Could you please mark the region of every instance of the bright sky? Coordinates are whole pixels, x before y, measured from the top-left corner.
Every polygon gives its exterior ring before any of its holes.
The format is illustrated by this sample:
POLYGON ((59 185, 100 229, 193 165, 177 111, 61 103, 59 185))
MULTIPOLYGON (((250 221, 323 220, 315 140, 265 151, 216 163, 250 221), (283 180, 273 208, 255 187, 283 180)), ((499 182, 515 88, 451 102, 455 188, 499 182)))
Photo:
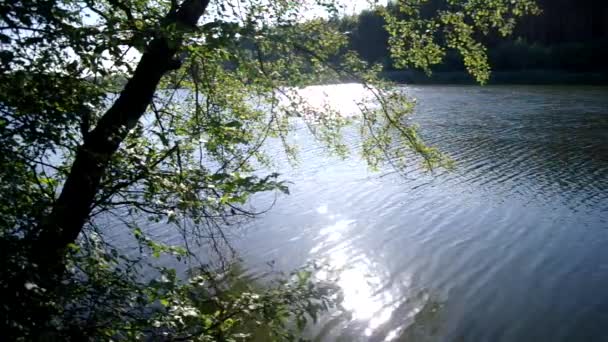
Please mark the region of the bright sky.
MULTIPOLYGON (((343 1, 341 2, 346 4, 346 13, 348 14, 352 14, 360 12, 365 9, 370 7, 369 2, 370 4, 370 0, 341 0, 343 1)), ((373 1, 371 2, 375 2, 379 4, 386 4, 388 0, 383 0, 373 1)))
MULTIPOLYGON (((382 4, 386 4, 388 0, 334 0, 338 3, 344 5, 345 10, 345 14, 354 14, 359 12, 370 7, 370 3, 382 4)), ((307 0, 310 1, 312 0, 307 0)))
MULTIPOLYGON (((342 5, 344 9, 343 14, 351 15, 360 12, 365 9, 369 8, 374 4, 386 4, 388 0, 334 0, 336 4, 342 5)), ((302 14, 304 20, 321 17, 327 17, 327 12, 323 9, 318 7, 312 6, 312 9, 302 14)), ((141 55, 138 51, 132 48, 126 54, 124 58, 135 63, 138 61, 141 55)), ((98 18, 96 14, 92 12, 87 12, 88 17, 85 21, 85 23, 94 23, 97 18, 98 18)), ((292 0, 295 1, 301 1, 305 4, 313 4, 320 0, 292 0)), ((106 60, 103 65, 110 66, 113 64, 110 60, 106 60)))
POLYGON ((348 14, 352 14, 358 12, 359 12, 364 9, 369 7, 368 1, 366 0, 352 0, 350 1, 346 0, 342 0, 338 2, 346 6, 345 11, 348 14))
MULTIPOLYGON (((337 4, 342 5, 343 9, 342 14, 350 15, 358 13, 365 9, 370 8, 372 5, 369 3, 376 4, 386 4, 388 0, 332 0, 337 4)), ((315 3, 320 0, 293 0, 296 1, 301 1, 306 4, 307 4, 310 9, 302 14, 302 19, 306 20, 321 17, 327 18, 328 14, 325 10, 315 5, 310 5, 315 3)), ((330 0, 323 0, 328 1, 330 0)))

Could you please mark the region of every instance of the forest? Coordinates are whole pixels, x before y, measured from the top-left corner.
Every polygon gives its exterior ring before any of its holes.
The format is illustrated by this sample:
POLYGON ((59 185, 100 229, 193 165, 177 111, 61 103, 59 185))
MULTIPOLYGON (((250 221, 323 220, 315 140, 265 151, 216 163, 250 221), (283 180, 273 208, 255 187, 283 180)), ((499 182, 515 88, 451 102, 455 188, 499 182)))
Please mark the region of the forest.
MULTIPOLYGON (((574 0, 543 0, 537 2, 542 11, 540 15, 531 15, 521 19, 515 27, 512 35, 506 38, 495 33, 481 38, 487 48, 489 59, 496 76, 507 75, 501 82, 518 81, 525 83, 548 83, 572 81, 579 83, 605 83, 608 79, 606 75, 608 68, 605 62, 608 58, 608 2, 595 0, 578 1, 574 0), (567 74, 576 75, 574 79, 561 77, 567 74), (522 74, 518 78, 514 78, 518 73, 522 74)), ((425 76, 412 70, 408 73, 399 73, 393 63, 389 51, 389 34, 384 27, 386 23, 382 15, 377 12, 366 10, 359 14, 342 18, 338 24, 344 30, 350 33, 349 47, 358 52, 363 59, 370 63, 381 63, 388 77, 396 81, 424 82, 434 80, 442 83, 459 82, 466 77, 464 64, 456 51, 449 51, 443 62, 432 67, 438 76, 453 74, 457 79, 437 77, 426 80, 425 76)), ((441 1, 428 1, 425 6, 426 12, 430 14, 445 7, 445 3, 441 1)), ((387 10, 395 12, 395 4, 389 3, 387 10)))
MULTIPOLYGON (((367 317, 379 316, 365 274, 312 257, 286 269, 274 269, 274 255, 260 255, 271 269, 263 274, 249 273, 256 259, 232 245, 245 226, 268 216, 275 204, 286 200, 302 179, 289 176, 309 148, 338 162, 354 157, 367 174, 351 184, 345 181, 349 171, 336 174, 341 194, 371 184, 381 192, 379 171, 400 176, 398 183, 409 178, 412 166, 423 181, 459 167, 412 118, 417 110, 417 98, 394 81, 409 81, 413 72, 461 81, 460 73, 484 86, 502 72, 538 71, 537 80, 526 74, 515 81, 547 82, 547 74, 572 73, 551 81, 583 81, 597 84, 606 79, 607 4, 599 1, 540 1, 541 13, 534 0, 405 0, 373 8, 356 16, 341 17, 339 1, 314 0, 312 10, 305 1, 230 0, 9 0, 0 2, 0 234, 0 341, 303 341, 321 320, 337 313, 356 318, 349 305, 367 311, 367 317), (335 91, 336 106, 322 103, 322 88, 335 91), (340 271, 350 288, 339 282, 340 271), (350 105, 355 113, 339 111, 350 105)), ((449 127, 473 127, 475 137, 448 139, 451 147, 464 140, 474 142, 459 149, 466 153, 490 147, 492 156, 513 151, 493 148, 484 130, 494 121, 499 129, 528 123, 530 130, 506 131, 504 141, 525 136, 537 138, 550 133, 564 133, 534 150, 536 140, 525 141, 533 155, 517 159, 529 163, 547 154, 546 170, 582 169, 590 163, 560 163, 562 149, 580 143, 588 150, 587 140, 571 141, 575 129, 602 127, 604 116, 578 124, 548 115, 555 106, 543 106, 539 116, 505 125, 506 116, 474 118, 462 125, 456 116, 437 126, 445 137, 450 137, 449 127), (537 125, 553 122, 565 124, 555 129, 537 125)), ((283 216, 276 225, 309 238, 309 221, 296 220, 301 211, 325 215, 321 182, 313 184, 314 206, 283 216)), ((522 104, 500 103, 485 95, 475 101, 453 101, 448 110, 433 111, 451 116, 459 108, 484 114, 498 105, 519 109, 522 104)), ((600 167, 579 178, 589 184, 597 177, 596 195, 580 202, 603 202, 605 178, 600 167)), ((416 312, 436 311, 431 296, 401 293, 405 306, 425 296, 427 303, 416 312)), ((415 212, 418 199, 393 201, 398 212, 415 212)), ((547 189, 582 188, 560 175, 547 189)), ((346 218, 330 225, 332 239, 354 221, 346 218)), ((403 329, 411 324, 402 318, 413 316, 396 310, 393 317, 403 329)), ((323 167, 310 178, 329 181, 330 167, 323 167)), ((409 185, 378 201, 416 190, 409 185)), ((425 212, 440 212, 436 199, 424 207, 425 212)), ((533 167, 526 165, 525 175, 534 181, 552 178, 527 174, 533 167)), ((345 263, 356 266, 362 258, 344 255, 345 263)), ((604 161, 601 148, 591 149, 599 164, 604 161)), ((375 202, 367 219, 382 216, 375 202)), ((393 225, 384 224, 372 235, 392 231, 393 225)), ((589 129, 591 139, 606 137, 599 130, 589 129)), ((262 240, 269 241, 283 234, 265 232, 262 240)), ((243 236, 242 244, 254 246, 257 240, 243 236)), ((456 197, 459 212, 464 202, 460 192, 456 197)), ((352 196, 355 203, 374 196, 352 196)), ((499 245, 512 250, 520 243, 499 245)), ((424 267, 435 265, 436 253, 424 267)), ((385 240, 401 243, 396 234, 385 240)), ((534 195, 550 199, 554 193, 534 195)), ((458 97, 470 89, 457 89, 458 97)), ((590 103, 589 112, 601 106, 590 103)), ((384 264, 369 262, 375 269, 384 264)), ((284 259, 297 259, 285 252, 284 259)))

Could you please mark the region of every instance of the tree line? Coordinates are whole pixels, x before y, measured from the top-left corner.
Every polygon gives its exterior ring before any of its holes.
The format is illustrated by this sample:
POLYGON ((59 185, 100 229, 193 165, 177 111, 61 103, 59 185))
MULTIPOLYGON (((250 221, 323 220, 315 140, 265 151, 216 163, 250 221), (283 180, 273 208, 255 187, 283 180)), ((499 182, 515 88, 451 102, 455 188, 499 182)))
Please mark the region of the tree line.
MULTIPOLYGON (((512 35, 506 39, 495 33, 485 36, 481 39, 488 49, 488 57, 494 71, 541 70, 560 70, 572 72, 590 72, 607 69, 605 61, 608 60, 608 2, 596 0, 542 0, 537 2, 543 13, 524 17, 515 27, 512 35)), ((349 34, 349 48, 358 52, 362 59, 370 63, 381 63, 386 71, 396 70, 389 49, 389 34, 385 27, 386 21, 383 15, 377 11, 366 10, 358 14, 344 17, 337 21, 340 28, 349 34)), ((444 61, 433 67, 433 71, 463 71, 465 67, 455 50, 447 51, 444 61)), ((423 11, 428 15, 447 8, 445 1, 427 1, 423 11)), ((390 2, 387 7, 388 12, 396 12, 396 6, 390 2)))

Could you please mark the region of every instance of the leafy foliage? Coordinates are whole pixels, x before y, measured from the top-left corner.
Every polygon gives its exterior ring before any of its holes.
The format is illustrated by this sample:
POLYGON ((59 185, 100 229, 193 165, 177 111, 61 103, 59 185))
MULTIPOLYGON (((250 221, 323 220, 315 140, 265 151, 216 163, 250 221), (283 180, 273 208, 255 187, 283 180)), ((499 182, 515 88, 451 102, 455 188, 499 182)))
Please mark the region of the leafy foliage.
MULTIPOLYGON (((361 155, 375 168, 387 163, 397 167, 419 158, 429 168, 449 165, 449 161, 436 150, 425 145, 407 119, 415 105, 403 92, 377 77, 382 67, 368 64, 347 49, 347 36, 334 22, 340 7, 333 1, 187 1, 143 0, 70 1, 48 0, 43 1, 4 1, 0 6, 1 73, 0 78, 0 209, 1 291, 8 300, 1 308, 6 337, 18 340, 45 339, 134 339, 157 338, 202 340, 247 338, 248 323, 259 320, 277 340, 298 338, 290 330, 293 320, 299 328, 332 305, 334 291, 313 281, 309 270, 295 274, 295 282, 283 282, 256 295, 248 290, 233 295, 220 286, 216 272, 205 267, 203 274, 184 280, 175 270, 158 266, 154 259, 170 255, 181 261, 197 260, 189 245, 206 243, 220 253, 226 227, 257 214, 248 202, 252 195, 264 192, 289 192, 286 182, 273 169, 273 158, 262 149, 268 140, 278 141, 293 161, 297 155, 289 137, 295 122, 303 122, 327 149, 341 156, 351 152, 341 139, 341 128, 358 123, 362 139, 361 155), (330 108, 312 106, 299 90, 313 84, 360 81, 370 96, 357 102, 360 117, 346 119, 330 108), (105 240, 111 228, 131 232, 141 249, 151 253, 133 257, 105 240), (154 239, 149 232, 148 221, 166 223, 184 237, 183 246, 168 246, 154 239), (312 7, 327 13, 328 19, 303 20, 301 15, 312 7), (156 272, 160 280, 146 281, 142 275, 156 272)), ((450 1, 447 9, 427 18, 418 11, 423 1, 399 1, 399 15, 377 8, 386 18, 394 60, 428 70, 445 56, 444 44, 459 49, 470 72, 482 82, 488 79, 488 67, 484 48, 476 41, 475 32, 497 29, 506 34, 512 30, 514 18, 535 10, 530 1, 450 1)))
POLYGON ((480 33, 487 35, 492 30, 497 30, 503 37, 512 33, 516 22, 516 18, 529 14, 536 14, 539 10, 533 1, 517 1, 503 0, 481 1, 447 1, 446 6, 437 10, 436 14, 427 18, 422 15, 421 10, 426 1, 414 0, 410 1, 404 0, 397 3, 397 14, 387 10, 383 12, 387 23, 386 28, 390 35, 389 42, 391 54, 397 67, 404 67, 410 65, 421 68, 430 73, 430 67, 440 63, 446 55, 446 46, 459 52, 469 73, 481 83, 487 82, 491 73, 485 48, 475 36, 480 33), (417 18, 412 20, 399 20, 401 16, 417 18))
MULTIPOLYGON (((512 23, 516 16, 511 17, 506 29, 513 32, 506 38, 497 30, 482 30, 483 34, 475 33, 473 37, 485 46, 488 59, 494 71, 553 70, 576 72, 598 72, 606 69, 605 63, 608 32, 595 27, 593 23, 600 23, 605 12, 606 3, 578 2, 573 0, 561 1, 552 1, 542 0, 537 2, 543 13, 536 15, 529 14, 538 13, 538 9, 532 8, 520 13, 522 23, 516 26, 512 23)), ((419 74, 413 70, 417 63, 413 60, 409 63, 395 63, 389 50, 389 36, 385 11, 393 18, 403 16, 395 2, 391 2, 381 11, 367 10, 355 15, 341 17, 334 22, 343 31, 349 33, 348 49, 355 51, 368 63, 381 63, 389 75, 399 75, 402 68, 406 68, 408 74, 419 74)), ((440 63, 428 67, 435 73, 460 72, 465 71, 466 67, 458 49, 445 44, 446 31, 450 29, 441 23, 428 31, 427 37, 437 38, 438 45, 446 50, 440 63)), ((457 7, 448 5, 445 1, 430 1, 420 2, 418 9, 422 18, 437 18, 434 14, 447 11, 452 11, 457 7)), ((486 18, 486 25, 492 26, 492 18, 486 18)), ((436 74, 427 79, 440 81, 436 74)), ((551 77, 544 76, 545 81, 550 81, 551 77)), ((474 22, 464 17, 466 23, 474 22)), ((524 81, 535 82, 531 78, 524 81)))

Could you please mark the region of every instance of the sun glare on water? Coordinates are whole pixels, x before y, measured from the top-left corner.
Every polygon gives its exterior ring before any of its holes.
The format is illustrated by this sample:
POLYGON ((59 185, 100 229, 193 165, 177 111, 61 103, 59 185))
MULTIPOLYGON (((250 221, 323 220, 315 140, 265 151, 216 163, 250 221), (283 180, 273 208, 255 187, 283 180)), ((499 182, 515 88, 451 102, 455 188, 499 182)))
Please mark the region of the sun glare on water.
MULTIPOLYGON (((326 262, 331 270, 335 270, 336 283, 342 290, 343 300, 341 304, 342 308, 350 314, 350 319, 358 324, 365 325, 364 333, 368 338, 390 321, 397 307, 403 303, 399 298, 395 297, 392 287, 386 287, 387 279, 382 267, 355 247, 348 237, 353 235, 353 231, 356 227, 357 221, 349 219, 340 218, 340 215, 333 215, 327 205, 323 204, 316 209, 317 213, 328 216, 334 223, 321 229, 318 236, 318 244, 309 252, 312 257, 319 257, 326 262)), ((397 337, 395 329, 385 336, 384 341, 390 341, 397 337)), ((328 273, 322 272, 318 275, 321 279, 330 277, 328 273)), ((420 308, 411 308, 413 313, 420 308)), ((399 285, 407 286, 402 280, 399 285)))
POLYGON ((368 107, 372 103, 373 93, 362 84, 356 83, 351 83, 347 84, 323 85, 311 86, 299 89, 292 89, 285 91, 289 95, 304 101, 300 106, 301 114, 306 113, 307 109, 326 114, 335 114, 344 117, 355 117, 361 114, 360 104, 365 102, 368 107))

